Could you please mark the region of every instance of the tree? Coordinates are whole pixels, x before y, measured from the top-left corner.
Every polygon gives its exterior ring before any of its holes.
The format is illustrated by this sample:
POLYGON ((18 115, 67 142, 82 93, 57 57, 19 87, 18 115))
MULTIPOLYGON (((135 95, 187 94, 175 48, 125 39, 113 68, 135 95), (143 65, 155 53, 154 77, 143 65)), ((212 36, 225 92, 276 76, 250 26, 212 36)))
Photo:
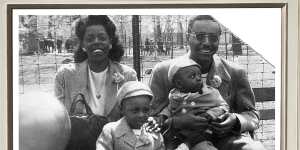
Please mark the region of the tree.
POLYGON ((173 33, 174 33, 173 29, 171 25, 171 16, 167 16, 165 28, 164 35, 164 39, 166 47, 165 54, 165 55, 169 55, 170 53, 170 51, 173 47, 173 33))
POLYGON ((156 35, 155 37, 157 38, 154 38, 158 41, 156 41, 158 46, 158 51, 160 54, 164 51, 163 48, 163 42, 161 29, 160 22, 160 16, 156 16, 156 35))
POLYGON ((183 28, 182 23, 180 19, 180 16, 178 16, 177 19, 177 44, 179 47, 180 48, 184 48, 183 45, 183 28))
POLYGON ((28 35, 26 43, 28 43, 28 49, 26 50, 25 51, 26 54, 32 54, 37 51, 38 51, 39 47, 38 35, 37 28, 37 16, 35 15, 29 15, 28 18, 28 35))

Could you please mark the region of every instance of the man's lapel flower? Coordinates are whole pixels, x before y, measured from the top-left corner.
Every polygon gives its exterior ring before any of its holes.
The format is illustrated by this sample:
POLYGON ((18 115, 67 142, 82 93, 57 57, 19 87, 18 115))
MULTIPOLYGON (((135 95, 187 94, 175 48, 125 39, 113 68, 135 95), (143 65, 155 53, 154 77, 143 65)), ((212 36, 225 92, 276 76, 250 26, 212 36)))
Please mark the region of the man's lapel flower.
POLYGON ((222 82, 222 80, 220 76, 216 75, 214 75, 210 82, 211 86, 215 88, 219 88, 222 82))

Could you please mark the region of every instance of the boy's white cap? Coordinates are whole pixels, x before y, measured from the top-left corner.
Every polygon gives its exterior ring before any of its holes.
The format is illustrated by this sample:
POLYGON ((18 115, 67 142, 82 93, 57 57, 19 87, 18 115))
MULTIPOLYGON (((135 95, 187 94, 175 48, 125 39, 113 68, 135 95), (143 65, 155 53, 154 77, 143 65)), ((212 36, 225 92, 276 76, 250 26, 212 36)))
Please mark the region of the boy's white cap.
POLYGON ((152 100, 153 96, 151 89, 146 85, 141 82, 137 81, 127 81, 129 82, 125 82, 118 91, 117 94, 117 98, 119 102, 119 106, 121 104, 123 100, 127 98, 132 97, 143 95, 146 95, 151 97, 152 100))
POLYGON ((200 65, 198 64, 193 60, 189 58, 179 58, 175 60, 171 63, 171 64, 168 71, 168 80, 171 84, 172 83, 174 76, 178 71, 179 69, 190 66, 196 65, 196 66, 200 67, 200 65))

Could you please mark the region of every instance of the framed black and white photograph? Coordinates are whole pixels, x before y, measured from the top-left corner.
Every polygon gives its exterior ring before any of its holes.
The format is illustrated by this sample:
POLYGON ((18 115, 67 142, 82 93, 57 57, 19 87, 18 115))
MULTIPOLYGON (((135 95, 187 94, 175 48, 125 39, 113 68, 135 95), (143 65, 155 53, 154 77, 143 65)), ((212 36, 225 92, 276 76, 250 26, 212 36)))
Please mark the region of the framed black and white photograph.
POLYGON ((15 4, 8 5, 7 48, 8 64, 8 125, 8 149, 32 150, 51 149, 64 150, 87 149, 100 150, 147 149, 175 149, 179 150, 216 149, 222 150, 233 149, 240 150, 249 149, 283 150, 289 148, 287 140, 292 133, 288 128, 290 123, 286 121, 291 118, 289 111, 297 112, 297 101, 288 99, 288 77, 293 77, 288 71, 291 57, 288 38, 287 4, 282 2, 258 5, 252 4, 220 4, 216 5, 208 4, 104 4, 87 5, 71 4, 62 5, 44 4, 25 5, 15 4))

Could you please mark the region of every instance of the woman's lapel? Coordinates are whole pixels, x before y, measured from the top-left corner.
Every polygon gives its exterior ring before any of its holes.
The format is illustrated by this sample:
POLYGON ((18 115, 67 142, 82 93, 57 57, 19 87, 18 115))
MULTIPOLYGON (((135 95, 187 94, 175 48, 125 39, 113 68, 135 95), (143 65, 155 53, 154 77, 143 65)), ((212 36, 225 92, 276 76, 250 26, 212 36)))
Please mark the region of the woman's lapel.
POLYGON ((75 70, 77 70, 76 73, 74 81, 75 87, 76 85, 75 89, 77 90, 73 90, 77 93, 81 93, 85 95, 83 96, 86 96, 86 99, 89 99, 88 90, 89 86, 88 73, 88 66, 87 61, 85 61, 81 63, 76 63, 75 66, 76 67, 75 70))
POLYGON ((108 70, 107 75, 106 82, 105 80, 106 95, 104 99, 105 101, 105 108, 104 115, 107 116, 112 110, 115 106, 117 102, 116 96, 118 88, 120 88, 118 84, 113 82, 113 74, 115 73, 119 73, 123 74, 123 73, 120 67, 116 64, 110 61, 108 70))

